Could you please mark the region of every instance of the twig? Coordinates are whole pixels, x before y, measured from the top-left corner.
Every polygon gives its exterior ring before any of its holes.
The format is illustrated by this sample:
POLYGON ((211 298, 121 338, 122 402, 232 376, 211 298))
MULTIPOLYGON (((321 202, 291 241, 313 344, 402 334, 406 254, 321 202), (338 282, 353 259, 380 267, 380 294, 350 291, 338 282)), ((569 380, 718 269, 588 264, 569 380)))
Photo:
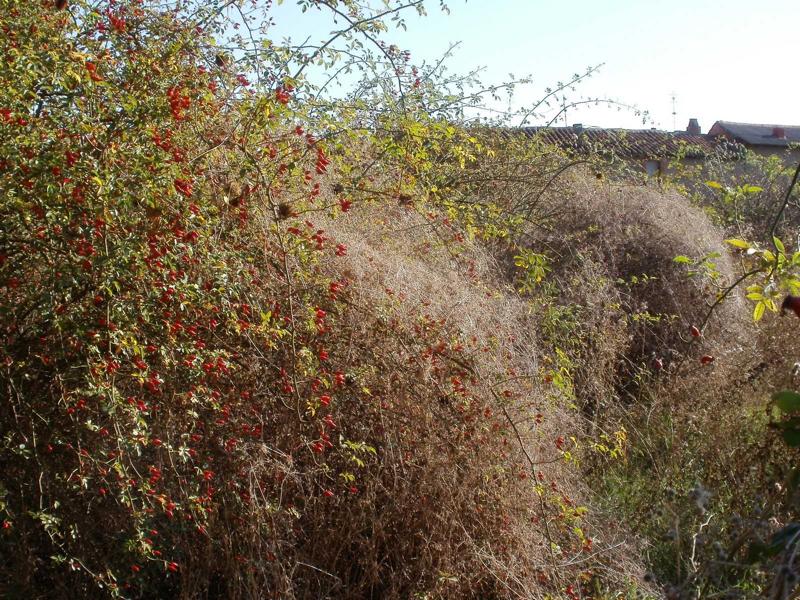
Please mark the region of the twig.
POLYGON ((708 526, 710 522, 714 515, 710 513, 707 520, 699 526, 698 531, 693 535, 692 540, 692 549, 690 559, 690 563, 694 571, 696 572, 698 567, 695 561, 696 550, 697 546, 697 540, 703 529, 708 526))
MULTIPOLYGON (((763 271, 763 267, 759 267, 743 274, 738 279, 719 294, 718 294, 717 298, 711 305, 700 325, 699 328, 702 331, 710 319, 714 311, 719 304, 729 296, 731 292, 737 288, 744 280, 763 271)), ((694 341, 695 337, 691 340, 694 341)))
MULTIPOLYGON (((787 207, 793 190, 800 176, 800 164, 799 162, 796 169, 791 183, 787 191, 783 202, 771 225, 769 232, 770 238, 775 246, 774 239, 775 239, 775 231, 780 220, 787 207)), ((778 250, 776 245, 776 250, 778 250)))

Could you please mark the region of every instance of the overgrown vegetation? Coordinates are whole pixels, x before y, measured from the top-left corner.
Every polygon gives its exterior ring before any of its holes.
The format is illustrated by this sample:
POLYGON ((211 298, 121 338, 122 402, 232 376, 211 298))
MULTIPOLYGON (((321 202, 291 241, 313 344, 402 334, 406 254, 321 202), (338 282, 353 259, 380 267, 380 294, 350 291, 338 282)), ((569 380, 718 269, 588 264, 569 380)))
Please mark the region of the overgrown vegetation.
POLYGON ((5 34, 0 65, 0 311, 3 329, 0 479, 0 589, 5 597, 458 598, 609 598, 739 594, 789 597, 796 585, 796 493, 792 471, 795 396, 779 396, 785 418, 771 412, 770 393, 790 385, 797 336, 772 318, 786 292, 797 293, 797 257, 782 243, 795 235, 793 206, 781 211, 788 175, 777 162, 752 167, 761 179, 738 180, 721 164, 675 179, 676 192, 623 183, 605 157, 574 160, 547 146, 472 123, 469 108, 514 83, 481 89, 432 65, 412 65, 409 54, 384 41, 385 31, 422 2, 390 2, 378 10, 354 0, 302 0, 299 7, 329 15, 335 32, 324 44, 292 46, 271 37, 272 2, 5 0, 0 25, 5 34), (307 74, 316 64, 332 75, 356 71, 360 78, 349 96, 333 98, 307 74))

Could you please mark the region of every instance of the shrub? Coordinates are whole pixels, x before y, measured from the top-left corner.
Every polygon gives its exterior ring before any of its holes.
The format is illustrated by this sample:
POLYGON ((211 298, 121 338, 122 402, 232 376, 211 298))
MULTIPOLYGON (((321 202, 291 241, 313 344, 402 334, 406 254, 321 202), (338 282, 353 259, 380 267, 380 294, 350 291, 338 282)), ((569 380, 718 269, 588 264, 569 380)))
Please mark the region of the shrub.
MULTIPOLYGON (((353 107, 314 101, 300 69, 290 77, 291 49, 274 45, 223 52, 218 39, 251 22, 245 12, 226 22, 223 9, 201 3, 87 2, 13 2, 0 19, 6 38, 0 75, 0 186, 3 198, 0 312, 4 331, 0 490, 2 581, 17 596, 224 597, 499 597, 511 592, 535 597, 605 585, 616 577, 591 570, 629 560, 622 552, 596 558, 575 470, 564 468, 570 424, 555 395, 540 389, 535 334, 526 340, 515 331, 529 324, 513 292, 474 272, 488 257, 470 245, 469 237, 503 238, 509 224, 494 207, 470 207, 453 200, 459 173, 485 148, 469 131, 446 122, 447 109, 428 111, 413 69, 397 67, 406 58, 389 49, 385 67, 401 85, 394 97, 375 84, 375 104, 363 98, 353 107), (420 230, 418 254, 434 249, 430 262, 397 247, 398 267, 427 276, 389 282, 392 272, 362 265, 371 250, 358 247, 389 218, 420 230), (442 273, 457 260, 472 280, 461 299, 470 312, 453 317, 449 301, 461 287, 442 273), (354 231, 336 223, 352 210, 366 219, 354 231)), ((357 30, 378 34, 383 24, 347 1, 347 12, 322 2, 357 30)), ((331 58, 319 48, 303 58, 309 62, 331 58)))

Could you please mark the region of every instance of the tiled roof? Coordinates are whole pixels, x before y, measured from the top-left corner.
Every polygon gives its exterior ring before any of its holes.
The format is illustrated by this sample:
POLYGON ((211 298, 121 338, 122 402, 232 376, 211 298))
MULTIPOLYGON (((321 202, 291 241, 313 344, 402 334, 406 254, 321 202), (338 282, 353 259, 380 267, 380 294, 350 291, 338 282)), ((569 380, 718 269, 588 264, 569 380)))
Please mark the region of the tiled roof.
POLYGON ((725 137, 748 145, 779 146, 785 147, 792 143, 800 143, 800 126, 760 124, 739 123, 726 121, 717 121, 709 131, 709 135, 725 137), (784 134, 784 137, 775 136, 776 133, 784 134))
POLYGON ((653 130, 639 130, 561 127, 525 127, 507 130, 506 135, 522 134, 530 138, 538 138, 545 142, 579 153, 593 151, 611 151, 621 158, 634 159, 658 159, 674 157, 685 147, 687 157, 702 158, 712 153, 717 149, 718 143, 715 139, 707 135, 653 130))

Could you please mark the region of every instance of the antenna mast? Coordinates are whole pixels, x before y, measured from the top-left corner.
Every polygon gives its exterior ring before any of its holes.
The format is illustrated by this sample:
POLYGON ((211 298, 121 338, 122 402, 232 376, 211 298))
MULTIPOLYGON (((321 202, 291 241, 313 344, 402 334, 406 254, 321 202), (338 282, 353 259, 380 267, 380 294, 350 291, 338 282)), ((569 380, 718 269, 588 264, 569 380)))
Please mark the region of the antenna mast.
POLYGON ((673 131, 677 131, 676 112, 676 93, 672 91, 671 98, 672 107, 673 127, 673 131))

